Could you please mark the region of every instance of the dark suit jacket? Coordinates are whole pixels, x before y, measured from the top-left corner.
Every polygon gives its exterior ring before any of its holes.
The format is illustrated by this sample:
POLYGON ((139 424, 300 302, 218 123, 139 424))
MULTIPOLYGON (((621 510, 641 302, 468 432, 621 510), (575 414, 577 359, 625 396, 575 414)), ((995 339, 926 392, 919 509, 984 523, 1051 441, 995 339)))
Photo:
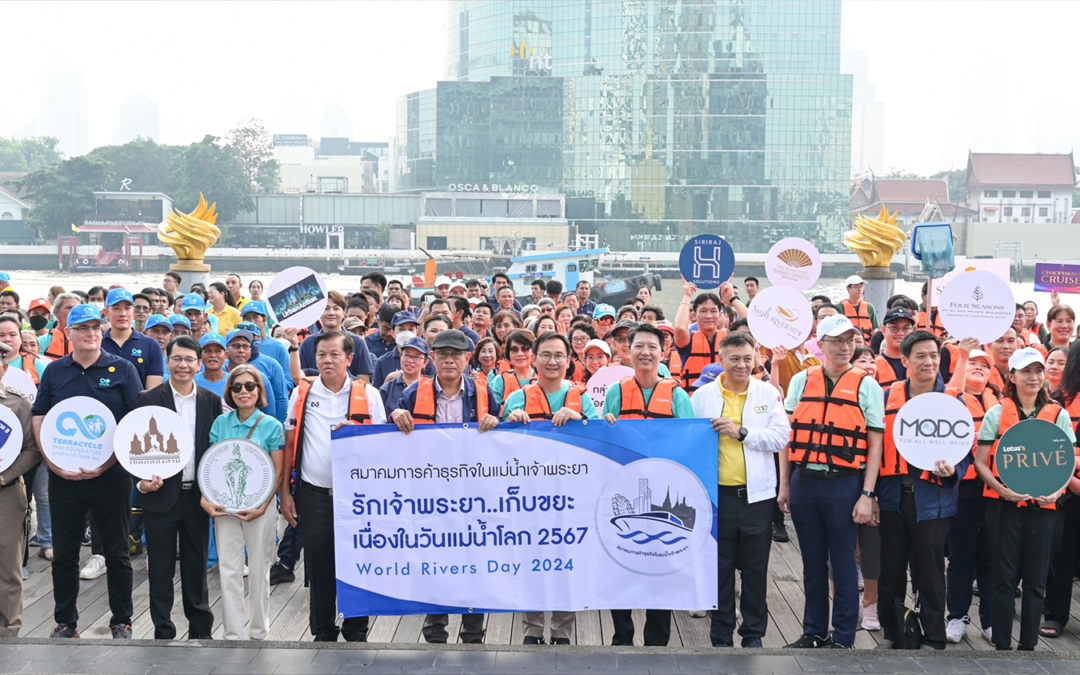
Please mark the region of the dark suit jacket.
MULTIPOLYGON (((222 399, 213 392, 196 385, 196 423, 195 446, 195 461, 196 467, 210 444, 210 430, 215 419, 222 414, 222 399)), ((138 495, 139 504, 145 511, 163 513, 171 510, 175 504, 181 490, 182 472, 164 480, 163 485, 158 491, 138 495)), ((151 406, 160 406, 175 411, 175 407, 171 385, 167 381, 153 389, 141 392, 138 396, 138 407, 151 406)))

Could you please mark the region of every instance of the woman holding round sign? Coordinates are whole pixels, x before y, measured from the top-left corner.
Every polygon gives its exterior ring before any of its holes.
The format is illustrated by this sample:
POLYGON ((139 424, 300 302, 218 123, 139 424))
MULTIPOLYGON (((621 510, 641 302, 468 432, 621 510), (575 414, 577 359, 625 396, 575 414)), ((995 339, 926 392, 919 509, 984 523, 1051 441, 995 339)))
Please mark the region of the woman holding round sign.
POLYGON ((1008 379, 1001 403, 987 411, 979 433, 976 470, 985 483, 984 496, 991 499, 986 509, 986 527, 992 556, 991 639, 998 650, 1010 650, 1015 590, 1023 581, 1020 624, 1019 649, 1033 651, 1037 642, 1047 576, 1054 542, 1056 502, 1076 468, 1073 447, 1076 441, 1067 411, 1051 399, 1045 388, 1045 365, 1042 355, 1030 346, 1010 356, 1008 379))
POLYGON ((211 448, 207 452, 199 469, 203 509, 213 517, 219 555, 225 639, 246 639, 245 622, 250 621, 250 639, 263 640, 269 633, 269 573, 277 513, 270 508, 283 468, 284 431, 280 422, 258 409, 266 404, 266 393, 260 372, 253 366, 241 365, 230 372, 225 392, 225 403, 234 409, 215 420, 210 433, 211 448), (252 463, 244 456, 251 443, 269 454, 274 465, 270 481, 260 480, 258 462, 252 463), (245 612, 243 572, 245 546, 250 569, 249 580, 250 598, 245 612), (213 500, 207 498, 207 493, 222 496, 213 500), (246 443, 229 443, 238 439, 246 443), (215 501, 229 501, 227 505, 215 501))

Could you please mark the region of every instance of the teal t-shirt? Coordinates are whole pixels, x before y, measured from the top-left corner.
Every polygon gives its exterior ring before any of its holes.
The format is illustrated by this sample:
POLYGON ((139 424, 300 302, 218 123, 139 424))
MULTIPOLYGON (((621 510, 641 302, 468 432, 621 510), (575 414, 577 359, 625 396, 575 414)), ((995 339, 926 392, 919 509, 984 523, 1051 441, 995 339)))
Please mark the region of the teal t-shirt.
MULTIPOLYGON (((1003 407, 999 404, 988 410, 983 418, 978 437, 978 444, 992 444, 997 439, 1003 407)), ((1066 410, 1061 409, 1055 422, 1065 433, 1072 443, 1076 444, 1076 439, 1069 414, 1066 410)), ((1021 421, 1035 418, 1042 406, 1033 411, 1030 417, 1024 416, 1023 410, 1018 410, 1021 421)))
MULTIPOLYGON (((503 410, 503 420, 505 421, 513 410, 525 409, 525 394, 523 390, 519 390, 512 393, 506 400, 503 410)), ((571 384, 566 383, 555 393, 546 395, 551 412, 554 413, 564 407, 566 395, 570 388, 571 384)), ((592 399, 587 395, 583 395, 581 399, 582 416, 586 419, 598 419, 599 417, 592 399)))
MULTIPOLYGON (((677 386, 673 391, 672 400, 674 417, 679 418, 696 418, 688 393, 677 386)), ((604 407, 603 415, 611 414, 618 417, 621 407, 621 381, 614 384, 607 389, 604 407)), ((643 395, 646 407, 650 401, 654 389, 642 389, 643 395)))
MULTIPOLYGON (((504 381, 502 377, 498 376, 493 377, 489 375, 489 384, 496 401, 499 406, 503 406, 505 392, 504 391, 504 381)), ((523 380, 519 377, 518 380, 519 384, 523 387, 531 382, 532 380, 528 378, 523 380)))
MULTIPOLYGON (((34 357, 34 365, 39 379, 42 375, 49 362, 39 357, 34 357)), ((24 356, 20 355, 10 362, 8 367, 23 370, 23 360, 24 356)))
POLYGON ((210 440, 212 444, 231 439, 246 439, 253 426, 258 421, 250 440, 269 452, 283 449, 285 440, 283 427, 281 423, 271 415, 257 411, 246 420, 241 423, 237 411, 233 410, 216 418, 210 432, 210 440))

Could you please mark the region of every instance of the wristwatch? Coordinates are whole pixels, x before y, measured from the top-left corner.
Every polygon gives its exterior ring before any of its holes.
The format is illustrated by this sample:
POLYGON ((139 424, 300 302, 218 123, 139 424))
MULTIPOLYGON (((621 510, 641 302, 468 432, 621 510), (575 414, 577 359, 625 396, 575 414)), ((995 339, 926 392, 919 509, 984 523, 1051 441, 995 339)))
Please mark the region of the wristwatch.
POLYGON ((299 351, 299 348, 290 346, 288 349, 288 353, 295 353, 299 351))
POLYGON ((739 436, 738 441, 743 443, 748 434, 748 430, 744 427, 739 427, 739 436))
POLYGON ((877 497, 877 493, 873 491, 867 490, 863 489, 865 490, 861 490, 861 494, 868 497, 872 499, 877 497))

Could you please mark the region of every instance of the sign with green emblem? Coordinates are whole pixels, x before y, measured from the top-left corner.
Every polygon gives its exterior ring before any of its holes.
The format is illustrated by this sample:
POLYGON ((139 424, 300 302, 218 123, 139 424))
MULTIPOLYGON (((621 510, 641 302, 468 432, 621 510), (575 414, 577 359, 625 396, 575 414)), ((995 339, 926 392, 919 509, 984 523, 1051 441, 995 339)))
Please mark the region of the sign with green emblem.
POLYGON ((1061 428, 1050 422, 1038 419, 1029 419, 1012 426, 1000 439, 994 459, 999 476, 1004 484, 1019 495, 1027 494, 1034 498, 1050 495, 1065 486, 1075 471, 1075 455, 1073 445, 1061 428))
POLYGON ((257 509, 273 495, 276 484, 276 471, 270 455, 256 443, 245 439, 230 439, 213 445, 204 453, 198 468, 197 479, 200 490, 207 501, 220 506, 230 513, 257 509))

